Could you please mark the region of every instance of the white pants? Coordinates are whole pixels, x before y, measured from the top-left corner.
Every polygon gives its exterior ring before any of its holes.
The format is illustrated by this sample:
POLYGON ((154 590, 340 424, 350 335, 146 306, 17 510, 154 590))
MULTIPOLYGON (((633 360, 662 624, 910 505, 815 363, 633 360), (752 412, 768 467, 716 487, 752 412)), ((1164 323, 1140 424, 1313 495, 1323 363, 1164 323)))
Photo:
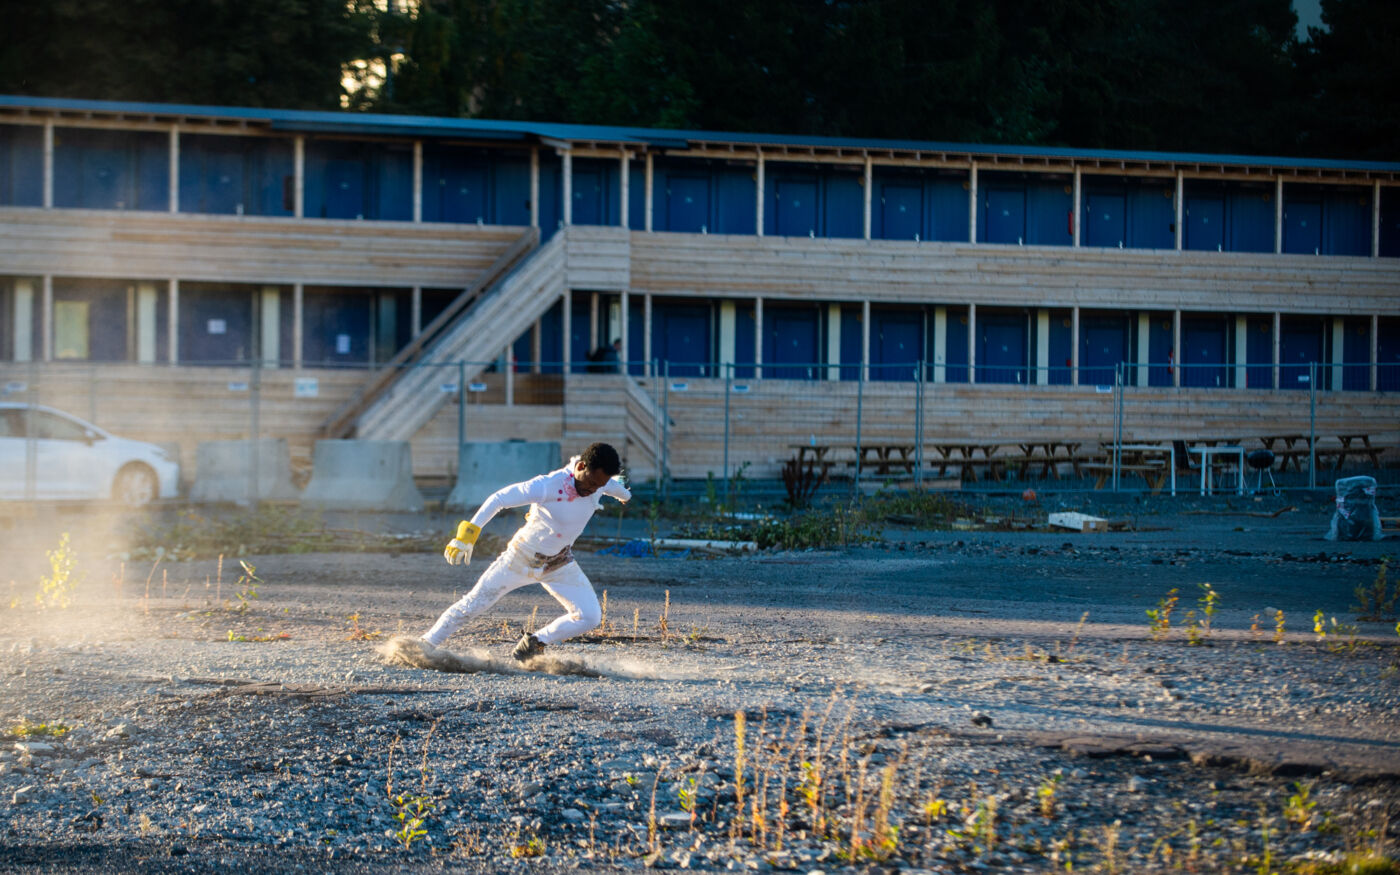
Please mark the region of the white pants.
POLYGON ((486 611, 507 593, 531 583, 538 583, 566 609, 566 613, 532 634, 543 644, 552 644, 581 634, 598 626, 601 621, 601 608, 591 584, 575 561, 549 572, 532 565, 526 554, 509 546, 483 573, 471 590, 443 613, 434 625, 423 637, 432 645, 439 646, 468 620, 486 611))

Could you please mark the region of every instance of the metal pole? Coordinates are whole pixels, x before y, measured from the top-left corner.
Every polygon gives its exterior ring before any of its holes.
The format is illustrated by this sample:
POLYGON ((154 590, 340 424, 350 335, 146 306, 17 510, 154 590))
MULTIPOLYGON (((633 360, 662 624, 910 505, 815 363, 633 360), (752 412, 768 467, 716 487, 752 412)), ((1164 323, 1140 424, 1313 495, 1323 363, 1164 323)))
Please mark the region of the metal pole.
POLYGON ((1309 489, 1317 488, 1316 474, 1316 362, 1310 362, 1309 367, 1310 411, 1309 440, 1309 489))
POLYGON ((255 356, 252 361, 250 394, 251 410, 251 439, 249 447, 249 477, 248 500, 250 509, 256 510, 259 502, 258 490, 260 459, 258 439, 260 430, 260 392, 261 356, 255 356))
POLYGON ((29 367, 28 404, 24 414, 25 442, 25 470, 24 497, 27 502, 34 502, 37 496, 37 445, 36 418, 32 415, 34 408, 39 402, 39 368, 37 359, 32 359, 29 367))
POLYGON ((461 447, 465 441, 465 408, 466 398, 465 375, 465 361, 459 359, 457 363, 458 377, 458 415, 457 430, 458 458, 461 458, 461 447))
POLYGON ((731 507, 732 499, 730 492, 729 463, 730 413, 730 393, 733 374, 732 364, 726 363, 721 366, 725 371, 724 431, 723 446, 723 474, 726 483, 725 500, 726 508, 731 507))
POLYGON ((661 489, 663 501, 667 500, 669 492, 669 475, 668 458, 669 448, 668 444, 670 419, 669 414, 669 396, 670 392, 669 369, 669 360, 667 360, 661 368, 663 372, 663 404, 662 409, 664 425, 662 437, 662 470, 661 489))
POLYGON ((862 442, 863 386, 868 374, 867 370, 868 364, 863 361, 859 366, 859 378, 857 382, 857 409, 856 432, 856 457, 855 477, 853 481, 853 491, 858 490, 863 458, 862 442))
POLYGON ((916 363, 916 406, 915 429, 915 480, 917 489, 922 490, 922 479, 923 457, 922 451, 923 439, 924 369, 924 363, 922 360, 916 363))
POLYGON ((1122 377, 1122 362, 1115 364, 1115 385, 1113 410, 1114 418, 1113 490, 1116 494, 1120 490, 1121 482, 1121 453, 1123 426, 1124 391, 1122 377))

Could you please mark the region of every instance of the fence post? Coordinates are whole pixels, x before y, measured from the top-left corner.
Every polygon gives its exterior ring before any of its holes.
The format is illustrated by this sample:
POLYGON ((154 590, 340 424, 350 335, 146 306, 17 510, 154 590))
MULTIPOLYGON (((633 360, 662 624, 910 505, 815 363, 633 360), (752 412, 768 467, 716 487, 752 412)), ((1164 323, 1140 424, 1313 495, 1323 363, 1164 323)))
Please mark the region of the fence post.
POLYGON ((35 502, 37 495, 37 430, 33 413, 35 406, 40 403, 39 380, 39 364, 37 359, 31 359, 29 383, 27 388, 28 406, 25 411, 25 468, 24 497, 27 502, 35 502))
POLYGON ((261 394, 260 389, 261 359, 258 355, 251 360, 251 380, 250 393, 251 415, 251 439, 249 447, 249 478, 248 499, 250 510, 256 511, 259 503, 258 494, 259 471, 261 462, 258 441, 260 430, 260 412, 261 394))
POLYGON ((1120 492, 1121 483, 1121 454, 1123 426, 1124 391, 1122 375, 1123 371, 1123 364, 1120 360, 1115 366, 1114 402, 1113 407, 1114 425, 1113 423, 1114 445, 1112 478, 1114 493, 1120 492))
POLYGON ((668 500, 670 478, 668 461, 669 447, 669 396, 670 392, 669 369, 669 359, 659 369, 662 373, 662 385, 663 397, 662 412, 663 420, 662 449, 661 493, 663 501, 668 500))
POLYGON ((725 390, 724 401, 723 475, 725 479, 725 504, 727 509, 732 506, 732 497, 730 493, 729 462, 730 414, 730 394, 733 372, 732 363, 722 363, 721 367, 724 371, 725 390))
POLYGON ((862 361, 859 366, 860 372, 857 384, 856 454, 855 474, 852 487, 854 495, 859 492, 859 482, 862 471, 863 454, 862 441, 863 387, 868 374, 868 363, 862 361))
POLYGON ((915 429, 915 481, 917 490, 922 490, 922 479, 923 457, 922 453, 923 439, 924 385, 924 362, 921 360, 916 363, 916 406, 915 429))
POLYGON ((1314 490, 1317 486, 1316 469, 1316 393, 1317 362, 1309 362, 1310 421, 1309 430, 1309 488, 1314 490))
POLYGON ((458 396, 457 439, 458 449, 457 458, 460 459, 461 447, 465 440, 465 406, 466 398, 465 375, 465 362, 459 359, 457 363, 458 377, 458 396))

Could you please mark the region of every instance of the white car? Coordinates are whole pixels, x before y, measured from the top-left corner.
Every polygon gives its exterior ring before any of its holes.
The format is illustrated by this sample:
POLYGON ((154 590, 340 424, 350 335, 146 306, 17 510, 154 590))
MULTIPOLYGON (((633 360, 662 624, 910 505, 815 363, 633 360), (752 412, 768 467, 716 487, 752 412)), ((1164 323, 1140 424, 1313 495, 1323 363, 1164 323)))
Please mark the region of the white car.
POLYGON ((16 500, 109 499, 137 508, 159 498, 175 498, 179 493, 179 464, 169 451, 157 445, 118 437, 95 425, 56 409, 19 403, 0 403, 0 499, 16 500))

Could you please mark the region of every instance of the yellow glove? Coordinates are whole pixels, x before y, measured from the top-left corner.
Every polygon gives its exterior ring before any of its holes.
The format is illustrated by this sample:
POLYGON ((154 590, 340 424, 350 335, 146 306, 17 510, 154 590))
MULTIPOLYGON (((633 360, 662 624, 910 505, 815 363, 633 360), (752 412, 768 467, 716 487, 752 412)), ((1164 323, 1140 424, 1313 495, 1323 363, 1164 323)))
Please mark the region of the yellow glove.
POLYGON ((475 544, 480 533, 480 527, 475 525, 463 519, 459 524, 455 538, 451 540, 444 550, 444 556, 447 562, 452 565, 462 565, 469 564, 475 544))

